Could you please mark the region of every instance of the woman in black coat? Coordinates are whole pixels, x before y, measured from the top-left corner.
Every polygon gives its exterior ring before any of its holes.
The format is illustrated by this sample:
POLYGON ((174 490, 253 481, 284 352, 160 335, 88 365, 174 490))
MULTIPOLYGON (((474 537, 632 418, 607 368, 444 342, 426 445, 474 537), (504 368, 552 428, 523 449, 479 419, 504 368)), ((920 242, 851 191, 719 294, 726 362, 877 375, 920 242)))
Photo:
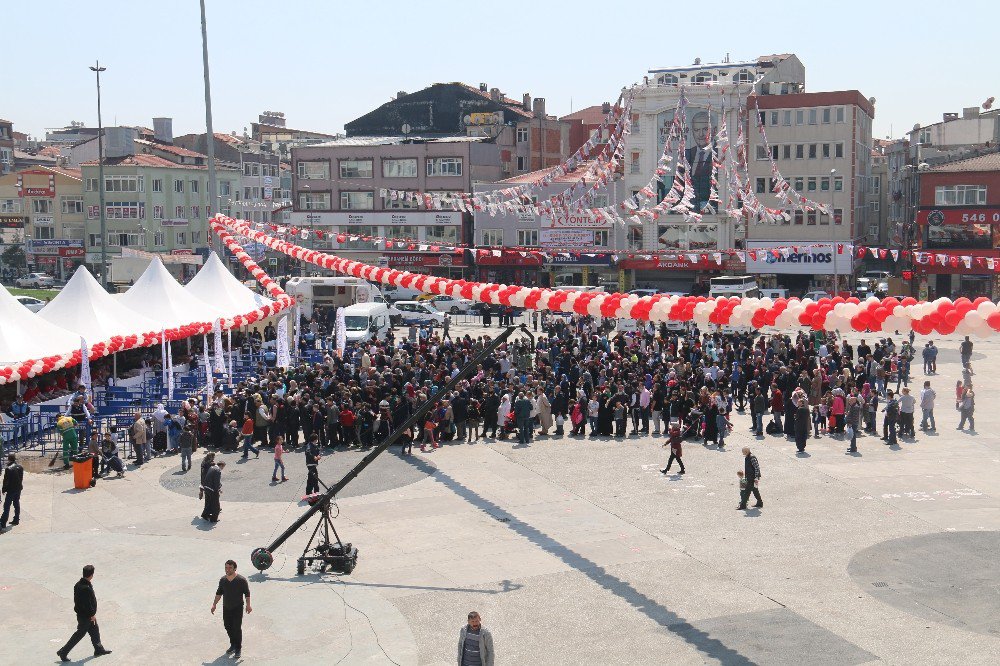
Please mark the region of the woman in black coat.
POLYGON ((717 423, 718 407, 713 400, 710 404, 705 414, 704 444, 707 445, 710 441, 714 444, 718 445, 718 427, 717 423))
POLYGON ((811 426, 811 416, 806 398, 800 398, 798 406, 794 414, 794 434, 797 450, 802 453, 805 449, 807 440, 811 426))
POLYGON ((598 435, 611 436, 613 433, 613 406, 609 394, 605 391, 600 394, 598 400, 599 404, 598 419, 598 435))

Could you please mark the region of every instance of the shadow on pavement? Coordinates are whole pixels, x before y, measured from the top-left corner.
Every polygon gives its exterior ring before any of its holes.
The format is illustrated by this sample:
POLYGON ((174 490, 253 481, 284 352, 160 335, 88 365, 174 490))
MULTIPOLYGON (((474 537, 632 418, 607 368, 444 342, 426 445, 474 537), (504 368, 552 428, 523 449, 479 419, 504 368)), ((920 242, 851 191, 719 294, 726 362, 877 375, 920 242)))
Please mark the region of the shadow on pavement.
MULTIPOLYGON (((705 655, 728 665, 748 665, 754 662, 705 632, 692 627, 685 618, 671 611, 635 588, 628 582, 617 577, 598 564, 575 552, 538 529, 522 521, 512 520, 503 524, 587 577, 599 586, 630 604, 636 610, 657 623, 705 655)), ((494 515, 505 513, 503 509, 434 466, 427 473, 474 506, 494 515)), ((407 461, 419 467, 426 464, 416 458, 407 461)))

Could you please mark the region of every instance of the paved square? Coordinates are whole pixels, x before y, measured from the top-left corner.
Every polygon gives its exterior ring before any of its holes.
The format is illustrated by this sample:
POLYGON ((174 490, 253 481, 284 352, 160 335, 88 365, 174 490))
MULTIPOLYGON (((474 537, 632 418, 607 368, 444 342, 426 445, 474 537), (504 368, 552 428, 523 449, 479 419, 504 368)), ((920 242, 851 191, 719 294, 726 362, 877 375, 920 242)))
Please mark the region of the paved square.
MULTIPOLYGON (((289 483, 272 485, 269 454, 226 468, 221 522, 210 526, 199 520, 194 477, 180 474, 177 458, 162 458, 84 492, 73 491, 68 473, 27 473, 21 524, 0 535, 0 594, 5 640, 0 643, 0 664, 50 663, 72 629, 72 587, 83 563, 94 562, 102 637, 114 653, 101 664, 227 663, 225 632, 208 610, 225 560, 232 557, 250 579, 255 611, 245 619, 244 663, 455 664, 458 631, 470 609, 478 609, 494 635, 498 664, 868 664, 992 664, 1000 661, 1000 536, 1000 341, 976 341, 977 435, 959 431, 950 396, 959 372, 957 340, 939 340, 937 431, 888 447, 872 436, 859 439, 860 456, 845 455, 846 442, 826 437, 810 439, 804 456, 782 437, 753 437, 747 416, 738 413, 725 451, 689 440, 685 447, 686 475, 660 475, 666 452, 654 438, 536 438, 527 448, 488 439, 406 457, 394 450, 377 461, 338 502, 337 530, 361 550, 353 575, 295 575, 295 562, 313 526, 302 529, 277 552, 275 566, 262 575, 253 572, 248 557, 301 514, 305 469, 301 454, 287 455, 289 483), (764 509, 736 512, 741 446, 752 446, 762 466, 764 509)), ((321 463, 321 477, 331 483, 357 456, 336 452, 321 463)), ((925 380, 917 362, 913 387, 925 380)))

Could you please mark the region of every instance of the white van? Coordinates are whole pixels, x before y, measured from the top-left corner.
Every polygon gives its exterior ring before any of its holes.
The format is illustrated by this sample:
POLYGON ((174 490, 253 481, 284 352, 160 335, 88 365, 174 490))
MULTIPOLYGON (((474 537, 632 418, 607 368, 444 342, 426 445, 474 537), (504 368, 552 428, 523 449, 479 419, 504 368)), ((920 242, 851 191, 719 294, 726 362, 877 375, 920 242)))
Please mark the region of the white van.
POLYGON ((348 306, 344 310, 346 341, 355 343, 366 342, 377 339, 381 340, 385 338, 391 327, 390 312, 388 307, 383 303, 365 303, 348 306))
POLYGON ((414 300, 419 296, 426 293, 413 288, 403 287, 389 284, 383 285, 382 290, 387 300, 393 302, 404 300, 414 300))
POLYGON ((286 282, 285 291, 301 304, 305 316, 311 318, 315 307, 346 307, 356 304, 379 303, 385 304, 385 299, 379 289, 364 279, 347 277, 292 277, 286 282))
POLYGON ((783 288, 760 288, 760 295, 763 299, 765 297, 774 300, 781 298, 788 298, 788 290, 783 288))
POLYGON ((445 313, 438 312, 428 301, 398 301, 394 303, 394 308, 400 312, 402 323, 406 324, 415 323, 420 325, 425 324, 429 324, 432 326, 442 326, 444 322, 445 313))

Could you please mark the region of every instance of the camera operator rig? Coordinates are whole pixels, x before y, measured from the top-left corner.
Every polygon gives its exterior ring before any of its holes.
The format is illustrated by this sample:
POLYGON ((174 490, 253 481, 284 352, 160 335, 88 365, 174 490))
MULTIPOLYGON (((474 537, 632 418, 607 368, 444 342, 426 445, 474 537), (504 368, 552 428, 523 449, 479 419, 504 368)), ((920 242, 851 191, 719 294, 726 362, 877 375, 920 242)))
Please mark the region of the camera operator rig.
POLYGON ((353 544, 342 542, 334 526, 330 508, 337 495, 367 467, 401 437, 404 432, 422 422, 423 417, 448 393, 475 370, 477 366, 518 330, 528 336, 534 348, 534 337, 524 324, 508 327, 497 335, 486 347, 467 362, 456 375, 420 406, 342 478, 330 487, 324 485, 325 491, 307 510, 268 546, 255 548, 251 554, 251 562, 257 570, 262 572, 273 566, 274 552, 314 516, 320 513, 320 518, 302 554, 297 561, 297 574, 305 574, 306 565, 321 564, 321 570, 327 568, 349 575, 357 565, 358 550, 353 544))

